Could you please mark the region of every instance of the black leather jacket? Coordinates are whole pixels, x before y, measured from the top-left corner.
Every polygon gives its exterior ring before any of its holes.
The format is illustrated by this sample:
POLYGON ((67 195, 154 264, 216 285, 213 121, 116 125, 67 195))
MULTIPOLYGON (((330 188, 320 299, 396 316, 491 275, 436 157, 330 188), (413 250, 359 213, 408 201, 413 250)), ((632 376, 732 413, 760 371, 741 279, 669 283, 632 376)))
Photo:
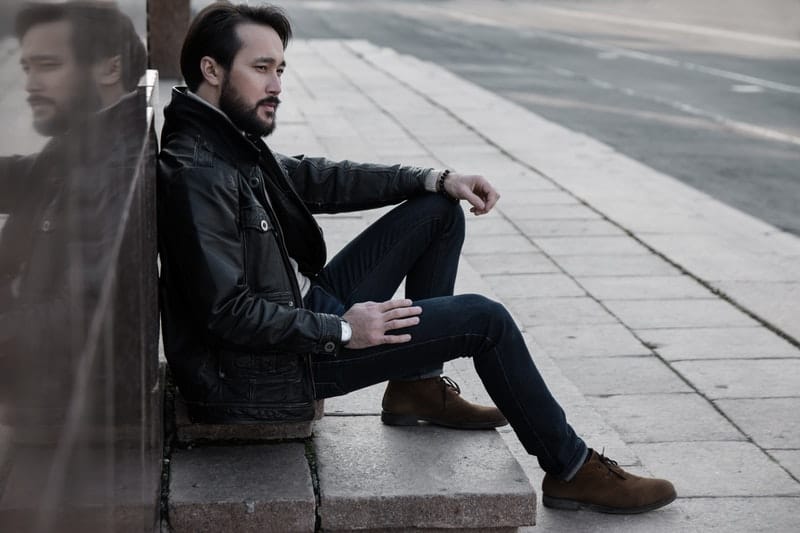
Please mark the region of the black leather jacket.
POLYGON ((161 262, 160 284, 163 332, 167 359, 193 420, 209 422, 241 422, 310 419, 313 414, 313 392, 308 361, 312 353, 335 358, 340 348, 341 324, 339 317, 306 311, 289 259, 298 261, 300 272, 313 279, 326 263, 326 250, 322 232, 311 214, 353 211, 397 203, 425 191, 424 182, 429 169, 329 161, 321 158, 289 157, 273 154, 262 141, 248 139, 220 113, 186 93, 186 88, 175 88, 171 104, 166 109, 158 171, 159 246, 161 262))

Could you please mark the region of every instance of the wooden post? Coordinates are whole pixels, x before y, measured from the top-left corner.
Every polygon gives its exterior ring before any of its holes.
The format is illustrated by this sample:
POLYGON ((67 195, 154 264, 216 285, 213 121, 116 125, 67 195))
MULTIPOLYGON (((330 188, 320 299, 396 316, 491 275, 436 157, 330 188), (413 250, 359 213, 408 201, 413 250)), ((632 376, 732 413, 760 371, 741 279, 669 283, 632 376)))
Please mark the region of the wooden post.
POLYGON ((160 79, 181 79, 180 62, 180 52, 182 43, 189 25, 191 15, 190 6, 190 0, 148 0, 148 48, 151 68, 160 70, 160 79))

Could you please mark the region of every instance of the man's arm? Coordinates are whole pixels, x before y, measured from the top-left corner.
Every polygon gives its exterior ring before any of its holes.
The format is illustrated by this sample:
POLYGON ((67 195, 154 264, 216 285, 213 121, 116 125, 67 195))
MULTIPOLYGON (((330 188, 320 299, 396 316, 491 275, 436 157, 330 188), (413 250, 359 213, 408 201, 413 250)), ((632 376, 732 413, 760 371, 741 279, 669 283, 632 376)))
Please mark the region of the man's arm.
POLYGON ((486 214, 493 208, 500 195, 482 175, 466 175, 448 172, 443 180, 438 179, 444 171, 433 169, 395 165, 391 166, 357 163, 346 161, 335 162, 323 158, 291 157, 277 155, 278 160, 287 171, 298 193, 304 200, 312 212, 339 212, 360 210, 398 203, 416 195, 426 192, 441 192, 441 186, 451 198, 467 200, 472 206, 470 211, 476 215, 486 214))
POLYGON ((313 312, 270 301, 263 295, 254 293, 246 283, 243 234, 238 225, 238 191, 226 185, 225 180, 220 178, 218 169, 193 168, 180 170, 169 178, 160 177, 160 229, 164 253, 168 256, 171 274, 167 282, 174 285, 188 304, 185 311, 193 314, 213 337, 223 342, 256 351, 320 352, 332 355, 331 342, 338 348, 341 331, 341 322, 338 316, 313 312))
POLYGON ((300 196, 313 213, 333 213, 369 209, 398 203, 426 191, 426 182, 433 182, 428 178, 433 169, 395 165, 385 165, 358 163, 350 161, 332 161, 324 158, 308 157, 291 157, 276 155, 278 161, 286 170, 292 183, 300 196))

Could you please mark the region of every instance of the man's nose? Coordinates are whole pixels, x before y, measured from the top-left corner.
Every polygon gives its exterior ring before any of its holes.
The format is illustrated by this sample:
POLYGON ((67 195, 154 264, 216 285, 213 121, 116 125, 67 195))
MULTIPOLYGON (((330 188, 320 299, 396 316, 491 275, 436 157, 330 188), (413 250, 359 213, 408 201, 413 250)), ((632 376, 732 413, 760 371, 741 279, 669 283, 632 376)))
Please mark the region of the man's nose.
POLYGON ((31 94, 41 92, 43 88, 40 77, 33 69, 31 69, 24 73, 25 79, 25 83, 24 87, 27 93, 31 94))
POLYGON ((281 93, 282 87, 281 82, 281 78, 276 73, 270 77, 266 90, 268 94, 276 96, 281 93))

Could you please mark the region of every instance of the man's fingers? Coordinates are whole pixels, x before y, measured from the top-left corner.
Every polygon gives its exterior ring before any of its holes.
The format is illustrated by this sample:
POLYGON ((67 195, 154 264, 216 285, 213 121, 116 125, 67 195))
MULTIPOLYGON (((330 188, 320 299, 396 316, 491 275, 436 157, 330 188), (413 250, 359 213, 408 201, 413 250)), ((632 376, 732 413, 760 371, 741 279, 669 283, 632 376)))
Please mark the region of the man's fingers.
POLYGON ((387 322, 396 319, 409 317, 418 315, 422 313, 422 308, 418 306, 411 306, 405 307, 397 308, 384 312, 384 318, 387 322))
POLYGON ((462 198, 472 205, 476 209, 482 211, 485 209, 485 204, 483 200, 469 189, 467 189, 462 193, 462 198))
POLYGON ((392 320, 386 323, 386 331, 398 330, 401 329, 414 326, 419 324, 420 320, 417 316, 408 318, 392 320))
POLYGON ((393 310, 393 309, 409 307, 413 304, 412 300, 408 299, 394 299, 379 303, 378 308, 381 312, 385 312, 393 310))
POLYGON ((484 212, 489 212, 496 204, 499 200, 500 196, 494 188, 490 188, 485 204, 484 212))
POLYGON ((403 334, 401 335, 385 335, 383 338, 383 344, 391 344, 406 343, 411 340, 411 334, 403 334))

